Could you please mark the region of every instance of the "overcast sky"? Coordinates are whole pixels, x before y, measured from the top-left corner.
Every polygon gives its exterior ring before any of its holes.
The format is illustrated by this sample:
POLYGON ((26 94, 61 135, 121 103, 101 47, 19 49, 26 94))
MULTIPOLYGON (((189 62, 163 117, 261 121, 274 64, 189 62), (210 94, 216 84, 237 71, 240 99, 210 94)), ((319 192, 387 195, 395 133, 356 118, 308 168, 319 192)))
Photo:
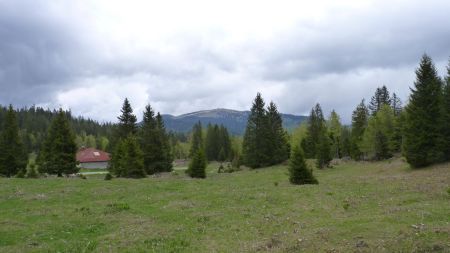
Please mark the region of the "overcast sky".
POLYGON ((306 115, 315 103, 320 102, 327 115, 334 108, 347 123, 352 111, 362 98, 370 99, 376 87, 385 84, 391 92, 396 92, 405 102, 415 78, 414 72, 423 53, 430 54, 442 76, 450 55, 450 1, 442 0, 310 1, 263 1, 214 1, 210 0, 198 1, 99 0, 87 1, 0 0, 0 104, 19 106, 37 105, 54 108, 62 106, 75 114, 103 121, 115 121, 124 98, 128 97, 140 119, 145 104, 150 103, 158 111, 175 115, 205 109, 222 108, 248 110, 258 90, 267 101, 273 100, 282 112, 306 115))

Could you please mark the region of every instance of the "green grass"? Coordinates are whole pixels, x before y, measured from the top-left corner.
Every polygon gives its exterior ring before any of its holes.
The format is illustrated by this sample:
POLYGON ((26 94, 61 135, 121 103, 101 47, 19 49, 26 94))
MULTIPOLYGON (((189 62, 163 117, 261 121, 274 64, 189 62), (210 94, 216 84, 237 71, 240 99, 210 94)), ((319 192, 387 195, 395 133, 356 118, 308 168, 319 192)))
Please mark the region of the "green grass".
POLYGON ((103 180, 104 175, 92 175, 86 180, 76 178, 0 179, 0 252, 343 252, 450 252, 450 196, 447 192, 450 186, 450 164, 443 164, 421 170, 410 170, 407 165, 398 159, 389 162, 371 163, 348 162, 326 170, 314 170, 320 185, 295 186, 288 183, 286 166, 277 166, 258 170, 216 174, 217 164, 211 164, 208 169, 208 179, 188 179, 181 170, 141 180, 123 179, 103 180))

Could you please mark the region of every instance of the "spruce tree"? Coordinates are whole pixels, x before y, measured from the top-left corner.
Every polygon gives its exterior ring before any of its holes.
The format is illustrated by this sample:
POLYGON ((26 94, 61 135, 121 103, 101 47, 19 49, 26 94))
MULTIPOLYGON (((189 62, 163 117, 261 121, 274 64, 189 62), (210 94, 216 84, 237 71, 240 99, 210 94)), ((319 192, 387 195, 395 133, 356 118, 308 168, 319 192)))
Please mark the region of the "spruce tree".
POLYGON ((143 153, 144 163, 144 167, 147 174, 153 174, 157 172, 155 167, 158 160, 158 155, 160 152, 161 148, 159 140, 159 134, 157 128, 157 124, 154 112, 150 105, 147 105, 144 112, 142 125, 139 132, 140 142, 143 153))
POLYGON ((173 163, 173 155, 171 149, 169 137, 166 131, 166 129, 161 115, 158 111, 156 118, 157 128, 159 139, 160 147, 159 152, 160 150, 160 156, 158 160, 158 163, 156 167, 157 171, 164 172, 168 172, 172 171, 173 163))
POLYGON ((122 114, 118 117, 119 122, 117 132, 117 137, 118 139, 122 139, 127 138, 127 136, 131 134, 135 135, 137 132, 137 119, 135 115, 133 114, 133 110, 127 98, 125 98, 121 111, 122 114))
POLYGON ((305 153, 306 158, 315 158, 317 155, 317 146, 321 135, 326 129, 325 125, 325 121, 322 110, 320 104, 316 104, 316 105, 311 111, 310 115, 308 119, 308 126, 306 136, 302 141, 302 147, 305 153))
POLYGON ((38 158, 39 164, 39 171, 42 173, 55 174, 59 176, 76 173, 80 170, 76 165, 76 157, 77 147, 75 141, 75 136, 70 126, 66 113, 61 108, 51 124, 48 133, 38 158))
POLYGON ((122 156, 120 161, 121 167, 121 176, 131 178, 141 178, 146 176, 144 166, 144 161, 143 154, 141 150, 138 142, 135 136, 130 134, 128 137, 123 140, 122 144, 122 156))
POLYGON ((318 168, 321 168, 328 167, 332 159, 331 154, 331 149, 330 140, 326 132, 327 131, 324 131, 320 133, 319 140, 316 147, 316 163, 318 168))
POLYGON ((269 154, 268 135, 269 130, 268 127, 268 122, 265 107, 265 103, 260 93, 258 93, 253 103, 248 120, 243 140, 242 148, 244 164, 251 168, 258 168, 266 166, 270 164, 271 158, 269 154))
POLYGON ((231 160, 232 156, 232 150, 231 143, 231 139, 227 129, 225 126, 221 125, 219 128, 219 141, 220 145, 219 152, 220 154, 220 149, 223 148, 224 150, 225 160, 231 160))
POLYGON ((393 95, 391 101, 391 106, 395 116, 399 116, 402 110, 402 103, 400 99, 396 94, 397 93, 393 93, 393 95))
POLYGON ((342 146, 341 138, 342 130, 342 126, 341 124, 339 115, 333 110, 332 110, 328 123, 329 133, 332 144, 332 151, 333 157, 338 158, 340 158, 342 154, 341 148, 342 146))
POLYGON ((208 160, 211 161, 217 160, 218 156, 219 148, 219 143, 220 139, 219 138, 219 129, 217 125, 214 125, 208 124, 207 129, 205 141, 205 147, 206 155, 208 160))
POLYGON ((444 114, 442 122, 443 124, 443 128, 442 126, 444 137, 444 142, 443 146, 444 148, 444 152, 446 155, 446 160, 449 161, 450 159, 450 60, 447 69, 447 75, 445 80, 445 84, 443 94, 444 98, 443 99, 443 114, 444 114))
POLYGON ((280 163, 288 159, 290 150, 290 145, 288 141, 287 134, 282 125, 282 119, 280 113, 279 113, 276 105, 272 101, 267 108, 268 128, 269 129, 268 136, 268 142, 269 154, 271 158, 270 164, 272 165, 280 163))
POLYGON ((368 110, 363 99, 361 102, 353 112, 352 117, 352 124, 351 139, 350 143, 351 149, 350 151, 352 159, 359 160, 362 158, 363 154, 359 147, 361 143, 365 129, 366 129, 368 120, 368 110))
POLYGON ((394 113, 390 106, 384 104, 379 111, 375 115, 370 117, 367 128, 365 129, 362 140, 359 145, 360 150, 372 158, 379 160, 386 159, 392 157, 396 144, 394 140, 393 141, 395 118, 394 113))
POLYGON ((207 163, 205 154, 203 148, 199 148, 195 153, 191 160, 187 171, 190 177, 195 178, 206 178, 206 169, 207 163))
POLYGON ((370 109, 372 115, 374 115, 380 110, 383 105, 391 105, 391 100, 387 87, 383 85, 381 88, 377 88, 377 89, 374 96, 373 96, 369 105, 369 109, 370 109))
POLYGON ((108 168, 109 172, 117 177, 121 177, 126 175, 125 167, 123 158, 125 157, 125 154, 124 139, 120 139, 116 144, 114 148, 112 156, 108 168))
POLYGON ((416 71, 416 80, 414 84, 414 88, 412 88, 409 103, 406 108, 406 114, 404 132, 405 139, 404 142, 404 153, 407 161, 413 168, 423 167, 444 160, 443 143, 444 137, 442 131, 443 122, 442 103, 442 84, 432 60, 429 56, 424 55, 421 60, 419 68, 416 71))
POLYGON ((305 161, 304 156, 301 150, 298 146, 294 146, 292 153, 290 157, 289 168, 289 179, 292 184, 318 184, 318 183, 317 179, 313 176, 312 171, 307 165, 305 161))
POLYGON ((202 134, 202 126, 200 121, 194 125, 192 130, 191 145, 189 153, 189 157, 192 158, 196 155, 198 150, 204 148, 204 146, 202 134))
POLYGON ((24 170, 28 161, 26 153, 19 134, 19 129, 17 120, 16 113, 11 105, 10 105, 5 116, 3 127, 3 130, 0 135, 0 174, 9 177, 16 175, 20 171, 24 170))

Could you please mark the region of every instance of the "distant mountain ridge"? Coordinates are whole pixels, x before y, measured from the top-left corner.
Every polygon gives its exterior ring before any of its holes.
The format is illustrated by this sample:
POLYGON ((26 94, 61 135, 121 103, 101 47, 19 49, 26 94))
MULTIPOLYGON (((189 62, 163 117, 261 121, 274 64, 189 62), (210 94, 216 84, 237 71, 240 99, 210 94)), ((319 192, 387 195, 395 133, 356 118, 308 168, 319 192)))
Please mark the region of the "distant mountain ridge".
MULTIPOLYGON (((167 130, 186 133, 190 131, 195 123, 199 121, 205 126, 210 123, 213 124, 222 124, 234 135, 242 135, 244 134, 248 118, 250 111, 240 111, 221 108, 217 108, 219 109, 205 110, 175 116, 168 114, 162 114, 167 130)), ((307 119, 307 116, 300 116, 289 114, 281 114, 284 127, 289 130, 295 128, 302 122, 307 119)))

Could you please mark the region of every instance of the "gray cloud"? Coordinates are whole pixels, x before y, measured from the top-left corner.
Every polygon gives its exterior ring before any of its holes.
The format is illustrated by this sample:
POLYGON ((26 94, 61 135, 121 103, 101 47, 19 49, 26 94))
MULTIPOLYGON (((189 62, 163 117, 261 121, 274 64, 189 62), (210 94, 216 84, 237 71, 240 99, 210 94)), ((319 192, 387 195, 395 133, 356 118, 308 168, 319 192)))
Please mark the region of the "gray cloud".
MULTIPOLYGON (((414 70, 421 55, 425 52, 431 55, 441 69, 445 66, 450 55, 450 28, 446 19, 450 4, 445 1, 407 1, 394 3, 379 0, 372 8, 358 10, 348 9, 334 9, 319 20, 299 20, 267 37, 249 36, 236 39, 220 27, 213 26, 200 31, 180 30, 156 40, 140 41, 129 37, 117 39, 109 36, 92 14, 93 8, 69 1, 54 2, 43 1, 0 1, 0 100, 0 104, 12 103, 18 106, 36 104, 53 107, 62 106, 70 108, 75 113, 101 120, 114 120, 119 111, 121 102, 125 96, 129 97, 137 113, 149 102, 163 113, 184 113, 196 110, 220 107, 235 109, 248 109, 256 92, 261 91, 266 100, 274 100, 285 113, 307 114, 314 103, 320 102, 326 112, 336 109, 347 123, 353 109, 362 98, 369 98, 377 86, 385 84, 405 100, 414 79, 414 70)), ((151 29, 140 32, 152 33, 151 29)))

